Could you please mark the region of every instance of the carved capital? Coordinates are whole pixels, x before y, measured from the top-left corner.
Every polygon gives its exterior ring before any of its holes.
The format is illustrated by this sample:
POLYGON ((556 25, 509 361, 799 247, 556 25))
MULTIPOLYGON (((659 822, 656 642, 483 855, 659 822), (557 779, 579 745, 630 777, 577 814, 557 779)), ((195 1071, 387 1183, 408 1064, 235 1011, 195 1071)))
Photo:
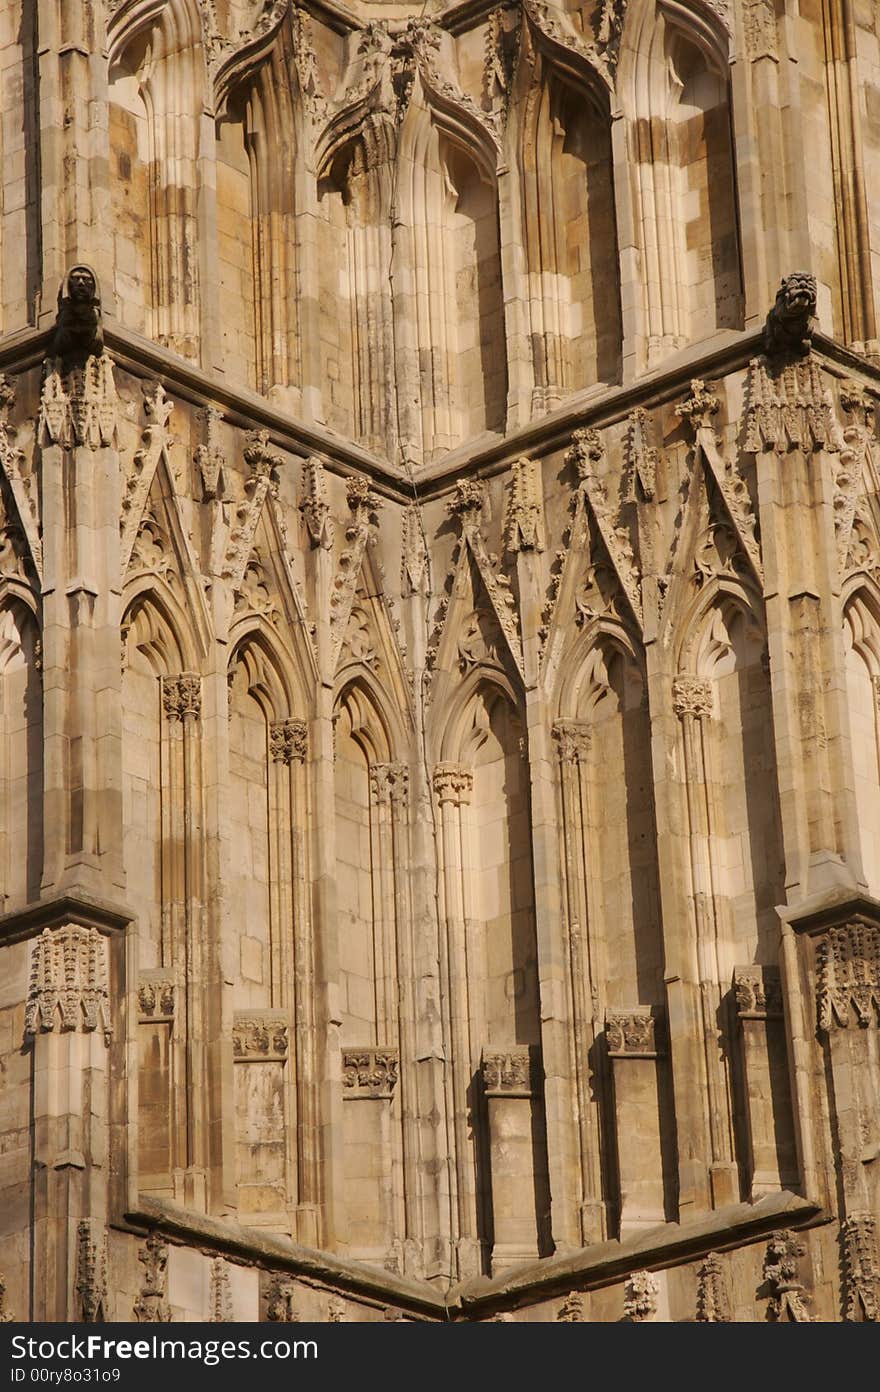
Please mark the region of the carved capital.
POLYGON ((709 679, 688 675, 681 675, 673 680, 672 697, 674 713, 680 718, 687 716, 698 718, 711 718, 714 712, 714 695, 712 683, 709 679))
POLYGON ((390 1098, 399 1077, 399 1058, 397 1049, 386 1047, 368 1047, 361 1048, 344 1048, 342 1052, 342 1075, 343 1097, 350 1100, 364 1098, 390 1098))
POLYGON ((782 1018, 783 1006, 780 976, 778 968, 768 965, 762 966, 735 967, 733 983, 738 1015, 742 1019, 782 1018))
POLYGON ((483 1051, 481 1062, 481 1075, 484 1094, 488 1097, 531 1097, 540 1092, 540 1053, 537 1046, 516 1046, 500 1051, 483 1051))
POLYGON ((819 1026, 823 1031, 855 1025, 863 1027, 880 1022, 880 926, 859 920, 831 928, 818 943, 818 1014, 819 1026))
POLYGON ((377 802, 401 805, 406 801, 408 794, 409 772, 408 767, 401 763, 381 763, 370 766, 371 785, 374 798, 377 802))
POLYGON ((471 770, 452 763, 441 763, 435 766, 433 777, 433 787, 440 803, 450 802, 457 806, 469 803, 473 788, 473 774, 471 770))
POLYGON ((655 1038, 655 1020, 648 1006, 637 1006, 627 1010, 615 1010, 607 1012, 605 1023, 606 1042, 609 1056, 613 1058, 657 1058, 658 1054, 655 1038))
POLYGON ((178 721, 197 720, 201 717, 202 679, 198 673, 183 673, 178 676, 162 677, 162 698, 164 713, 169 721, 178 721))
POLYGON ((175 1012, 175 983, 164 969, 142 971, 139 978, 138 993, 139 1019, 143 1022, 171 1021, 175 1012))
POLYGON ((308 750, 308 729, 306 720, 295 718, 271 722, 269 727, 270 749, 271 756, 274 762, 288 764, 294 761, 305 762, 308 750))
POLYGON ((235 1015, 233 1025, 233 1054, 236 1062, 283 1061, 288 1057, 288 1023, 286 1015, 276 1011, 253 1011, 235 1015))
POLYGON ((691 388, 690 395, 675 408, 677 415, 689 423, 694 432, 702 427, 712 428, 713 418, 718 412, 720 407, 719 398, 706 384, 702 379, 693 379, 690 384, 691 388))
POLYGON ((28 1034, 75 1031, 94 1032, 100 1028, 108 1045, 113 1031, 110 1021, 106 939, 94 928, 69 923, 59 928, 46 928, 32 944, 30 982, 25 1014, 25 1029, 28 1034))
POLYGON ((591 744, 591 727, 585 722, 573 720, 560 720, 555 722, 552 728, 552 734, 557 746, 557 750, 560 761, 564 763, 585 764, 589 756, 591 744))

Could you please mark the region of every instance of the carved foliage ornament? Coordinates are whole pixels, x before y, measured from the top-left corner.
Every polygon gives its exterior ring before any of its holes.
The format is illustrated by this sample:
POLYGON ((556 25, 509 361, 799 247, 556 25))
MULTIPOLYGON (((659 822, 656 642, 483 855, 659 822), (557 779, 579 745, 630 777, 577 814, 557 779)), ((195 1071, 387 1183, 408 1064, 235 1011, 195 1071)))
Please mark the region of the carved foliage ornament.
POLYGON ((553 723, 552 734, 557 746, 558 755, 562 763, 585 764, 589 757, 591 742, 590 726, 584 722, 573 720, 560 720, 553 723))
POLYGON ((624 1286, 624 1320, 628 1322, 650 1322, 656 1319, 659 1284, 656 1275, 647 1271, 635 1271, 626 1279, 624 1286))
POLYGON ((780 1230, 773 1233, 768 1243, 763 1265, 763 1274, 770 1292, 770 1300, 767 1313, 768 1320, 780 1322, 812 1322, 805 1303, 808 1298, 798 1274, 799 1260, 805 1253, 805 1246, 790 1230, 780 1230))
POLYGON ((448 802, 458 805, 469 802, 473 787, 473 774, 471 770, 452 763, 442 763, 435 766, 433 777, 433 787, 440 803, 448 802))
POLYGON ((680 718, 687 716, 698 718, 711 718, 714 712, 714 696, 712 682, 708 679, 685 674, 675 678, 673 682, 672 700, 674 713, 680 718))
POLYGON ((143 1274, 141 1288, 133 1307, 136 1320, 142 1323, 171 1322, 171 1310, 167 1300, 167 1277, 168 1247, 157 1234, 151 1234, 139 1251, 138 1258, 143 1267, 143 1274))
POLYGON ((405 803, 408 795, 409 771, 404 763, 379 763, 371 765, 370 770, 371 790, 376 803, 389 803, 400 806, 405 803))
POLYGON ((303 474, 303 497, 300 505, 311 547, 328 550, 332 547, 334 534, 327 495, 325 471, 322 462, 315 456, 306 461, 303 474))
POLYGON ((640 1057, 657 1058, 657 1051, 655 1037, 655 1021, 647 1007, 640 1007, 630 1011, 619 1011, 609 1012, 606 1016, 606 1040, 609 1056, 614 1057, 640 1057))
POLYGON ((210 1313, 208 1322, 217 1323, 228 1323, 234 1319, 234 1315, 228 1269, 222 1258, 214 1258, 211 1267, 210 1300, 210 1313))
POLYGON ((416 504, 412 504, 403 512, 402 527, 402 543, 401 570, 402 592, 404 596, 426 593, 428 578, 428 557, 420 507, 416 504))
POLYGON ((295 1283, 289 1278, 277 1277, 272 1280, 267 1293, 266 1319, 273 1322, 294 1323, 299 1322, 300 1318, 296 1304, 297 1290, 295 1283))
POLYGON ((168 977, 142 978, 138 988, 139 1015, 143 1021, 156 1020, 169 1020, 173 1018, 175 1006, 175 983, 168 977))
POLYGON ((77 1241, 76 1287, 81 1303, 81 1317, 84 1324, 103 1320, 107 1291, 107 1242, 106 1229, 90 1219, 84 1219, 78 1224, 77 1241))
POLYGON ((483 1052, 481 1070, 484 1093, 488 1096, 531 1097, 539 1091, 539 1060, 534 1046, 524 1046, 499 1052, 483 1052))
POLYGON ((578 1292, 571 1292, 564 1300, 557 1313, 557 1322, 584 1322, 584 1311, 583 1298, 578 1292))
POLYGON ((255 1015, 236 1016, 233 1027, 233 1053, 236 1061, 247 1062, 285 1059, 288 1054, 288 1023, 277 1016, 255 1015))
POLYGON ((742 1018, 781 1018, 783 1013, 781 983, 778 968, 770 966, 751 966, 736 969, 734 973, 734 989, 738 1014, 742 1018))
POLYGON ((819 1027, 826 1032, 836 1027, 846 1028, 853 1024, 864 1027, 880 1021, 880 928, 870 923, 855 921, 830 929, 820 942, 818 949, 818 1009, 819 1027))
POLYGON ((300 719, 289 719, 272 722, 269 727, 270 751, 273 761, 288 764, 294 761, 304 762, 308 751, 308 732, 307 721, 300 719))
POLYGON ((880 1257, 878 1253, 876 1216, 871 1213, 849 1215, 841 1227, 841 1238, 843 1250, 845 1285, 845 1320, 855 1322, 880 1322, 880 1257))
POLYGON ((164 714, 170 722, 180 721, 197 720, 201 717, 201 675, 193 673, 184 673, 178 676, 162 678, 162 698, 164 714))
POLYGON ((514 553, 529 551, 543 552, 546 544, 545 535, 542 481, 539 462, 522 457, 513 464, 509 503, 506 524, 506 544, 509 552, 514 553))
POLYGON ((32 1035, 60 1030, 93 1032, 101 1028, 108 1045, 112 1032, 110 1020, 106 946, 105 938, 94 928, 71 924, 62 927, 45 929, 32 944, 30 984, 25 1016, 25 1031, 32 1035))
POLYGON ((710 1253, 699 1268, 697 1279, 697 1299, 696 1318, 698 1322, 731 1322, 730 1302, 721 1259, 717 1253, 710 1253))
POLYGON ((342 1049, 342 1074, 343 1096, 347 1098, 390 1098, 399 1076, 399 1059, 397 1050, 385 1047, 366 1047, 354 1049, 342 1049))

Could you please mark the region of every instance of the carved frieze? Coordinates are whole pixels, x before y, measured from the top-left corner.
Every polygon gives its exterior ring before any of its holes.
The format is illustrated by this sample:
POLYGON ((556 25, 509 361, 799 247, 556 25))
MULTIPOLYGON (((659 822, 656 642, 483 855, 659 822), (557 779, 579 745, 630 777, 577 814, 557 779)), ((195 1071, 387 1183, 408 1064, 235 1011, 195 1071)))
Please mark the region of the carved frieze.
POLYGON ((768 965, 761 966, 753 965, 745 967, 737 967, 734 972, 734 991, 738 1015, 742 1019, 756 1019, 781 1018, 783 1014, 783 1002, 779 968, 768 965))
POLYGON ((518 1046, 499 1051, 483 1051, 481 1062, 481 1075, 484 1094, 488 1097, 532 1097, 540 1092, 540 1062, 536 1046, 518 1046))
POLYGON ((157 1234, 151 1234, 139 1251, 138 1258, 143 1267, 141 1287, 133 1308, 135 1319, 142 1323, 171 1321, 171 1310, 167 1300, 167 1278, 168 1246, 157 1234))
POLYGON ((845 1306, 844 1319, 853 1322, 880 1322, 880 1255, 878 1251, 876 1215, 869 1213, 851 1214, 841 1226, 841 1239, 843 1254, 845 1306))
POLYGON ((836 1027, 865 1026, 880 1022, 880 927, 866 922, 854 921, 830 929, 819 942, 817 956, 818 983, 818 1013, 819 1027, 826 1032, 836 1027))
POLYGON ((82 1322, 87 1323, 103 1321, 105 1304, 107 1297, 107 1236, 105 1228, 92 1219, 84 1219, 79 1222, 77 1230, 76 1288, 79 1297, 82 1322))
POLYGON ((699 719, 712 717, 714 713, 714 694, 712 682, 708 679, 688 674, 683 674, 673 679, 672 700, 674 713, 680 718, 689 716, 699 719))
POLYGON ((65 371, 58 358, 47 361, 43 382, 39 426, 39 434, 42 441, 70 448, 77 446, 96 449, 113 445, 116 432, 118 404, 112 361, 106 353, 88 358, 82 366, 74 366, 65 371))
POLYGON ((805 1255, 805 1245, 789 1230, 779 1230, 772 1234, 767 1246, 763 1266, 763 1274, 770 1297, 767 1313, 768 1320, 780 1322, 811 1322, 811 1317, 806 1307, 807 1296, 802 1282, 799 1278, 799 1259, 805 1255))
POLYGON ((435 765, 433 776, 433 787, 441 805, 447 801, 457 806, 469 803, 473 788, 473 772, 459 765, 447 762, 435 765))
POLYGON ((46 928, 34 941, 31 948, 30 982, 25 1014, 25 1031, 32 1035, 55 1031, 103 1031, 105 1042, 109 1044, 112 1028, 110 1020, 106 940, 95 928, 68 923, 60 928, 46 928))
POLYGON ((657 1278, 653 1273, 646 1271, 635 1271, 624 1282, 624 1322, 653 1322, 656 1318, 658 1307, 659 1285, 657 1278))
POLYGON ((276 1012, 253 1012, 235 1014, 233 1025, 233 1055, 236 1062, 284 1061, 287 1057, 289 1049, 289 1025, 286 1017, 276 1012))
POLYGON ((391 1098, 399 1075, 399 1058, 397 1050, 389 1047, 365 1047, 361 1048, 342 1048, 342 1075, 343 1097, 350 1100, 365 1098, 391 1098))
POLYGON ((177 676, 163 676, 161 682, 163 708, 166 718, 171 722, 197 720, 201 718, 202 692, 202 677, 195 673, 184 673, 177 676))
POLYGON ((616 1058, 656 1058, 658 1054, 655 1036, 655 1020, 648 1007, 639 1006, 629 1010, 615 1010, 607 1012, 605 1023, 606 1041, 609 1057, 616 1058))
POLYGON ((308 726, 306 720, 295 718, 271 722, 269 728, 270 752, 272 760, 277 763, 289 764, 295 761, 304 762, 308 752, 308 726))
POLYGON ((699 1322, 730 1322, 732 1318, 728 1290, 721 1257, 716 1253, 709 1253, 698 1269, 697 1284, 696 1319, 699 1322))

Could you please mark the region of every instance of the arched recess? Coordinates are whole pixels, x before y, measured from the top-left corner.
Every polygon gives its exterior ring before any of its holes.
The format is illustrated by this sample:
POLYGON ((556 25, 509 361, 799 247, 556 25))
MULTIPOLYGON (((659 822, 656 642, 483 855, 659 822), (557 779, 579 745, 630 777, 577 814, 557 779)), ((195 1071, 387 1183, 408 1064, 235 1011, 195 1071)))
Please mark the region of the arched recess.
POLYGON ((689 903, 703 1032, 704 1111, 711 1187, 715 1205, 781 1188, 795 1181, 796 1169, 778 971, 780 932, 776 905, 784 902, 784 863, 766 634, 760 615, 760 600, 748 586, 726 579, 711 581, 695 604, 678 654, 680 674, 673 685, 673 704, 681 725, 681 774, 688 832, 689 903), (763 1002, 759 1030, 752 1030, 752 1012, 743 1003, 754 980, 763 1002))
POLYGON ((680 0, 640 0, 627 12, 618 77, 618 95, 627 124, 634 197, 634 221, 640 254, 643 319, 639 356, 649 366, 683 345, 701 340, 724 328, 742 328, 743 304, 736 188, 732 144, 729 86, 729 36, 722 20, 707 6, 686 5, 680 0))
POLYGON ((495 348, 505 340, 495 170, 498 152, 477 119, 465 120, 450 99, 445 107, 436 104, 416 72, 399 125, 384 109, 372 109, 327 135, 320 148, 319 202, 325 222, 321 261, 322 351, 326 365, 325 419, 393 458, 398 447, 408 462, 425 463, 469 436, 503 428, 506 399, 506 364, 495 348))
POLYGON ((620 378, 622 347, 618 242, 615 216, 610 117, 607 94, 598 82, 578 82, 560 72, 539 52, 534 52, 531 65, 522 63, 516 158, 521 190, 521 217, 533 380, 532 409, 548 410, 570 392, 620 378))
POLYGON ((846 683, 853 757, 856 809, 863 874, 870 894, 877 896, 880 891, 880 727, 880 596, 873 585, 863 584, 851 592, 846 601, 844 612, 844 637, 846 657, 846 683))
POLYGON ((417 76, 399 137, 397 203, 400 220, 393 247, 394 312, 400 444, 404 457, 425 464, 462 441, 486 431, 504 429, 507 383, 505 355, 497 350, 505 339, 496 179, 497 152, 485 133, 472 130, 452 113, 436 107, 417 76))
POLYGON ((400 734, 369 673, 350 671, 335 703, 335 806, 336 896, 342 1059, 345 1199, 350 1250, 364 1260, 380 1260, 402 1272, 406 1242, 418 1235, 414 1146, 402 1119, 414 1113, 415 1064, 410 1013, 412 960, 408 882, 410 859, 408 825, 409 770, 400 757, 400 734))
POLYGON ((122 322, 188 358, 197 361, 200 349, 199 244, 199 129, 206 98, 206 77, 201 20, 197 0, 165 0, 164 4, 124 6, 109 27, 110 69, 109 110, 111 149, 115 165, 111 179, 116 297, 122 322))
POLYGON ((300 382, 300 358, 298 340, 295 180, 296 121, 291 82, 292 63, 285 28, 266 57, 225 97, 222 117, 217 124, 218 266, 222 313, 223 362, 230 375, 264 393, 290 400, 288 392, 300 382))
POLYGON ((581 1169, 584 1243, 616 1233, 624 1235, 675 1215, 674 1137, 669 1121, 669 1073, 665 1060, 664 971, 650 723, 643 656, 622 625, 605 620, 589 624, 569 654, 553 732, 559 759, 565 902, 569 930, 574 1076, 581 1169), (630 1054, 627 1042, 636 1029, 644 1036, 643 1048, 630 1054), (635 1132, 639 1134, 638 1159, 632 1146, 635 1132))
POLYGON ((43 866, 43 790, 42 687, 40 673, 40 629, 31 605, 11 591, 7 584, 0 599, 0 732, 2 736, 2 762, 0 766, 0 872, 2 876, 2 902, 6 910, 38 899, 43 866))
POLYGON ((455 1176, 454 1224, 460 1275, 489 1270, 494 1273, 552 1250, 549 1232, 549 1190, 544 1103, 529 774, 520 701, 507 676, 498 667, 480 664, 468 673, 453 697, 439 744, 442 757, 434 769, 434 788, 439 806, 438 824, 443 906, 441 972, 451 1064, 449 1107, 454 1126, 455 1176))

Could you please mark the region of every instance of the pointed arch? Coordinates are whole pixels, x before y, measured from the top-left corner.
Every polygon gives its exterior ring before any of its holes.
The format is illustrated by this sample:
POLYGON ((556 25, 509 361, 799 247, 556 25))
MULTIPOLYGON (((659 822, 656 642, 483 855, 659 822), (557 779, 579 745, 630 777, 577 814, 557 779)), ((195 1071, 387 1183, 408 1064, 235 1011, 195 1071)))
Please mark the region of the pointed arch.
POLYGON ((123 590, 123 614, 121 628, 124 645, 124 661, 129 662, 132 648, 143 652, 156 676, 171 675, 186 671, 196 671, 200 666, 199 647, 184 607, 166 585, 154 575, 143 573, 131 575, 123 590))

